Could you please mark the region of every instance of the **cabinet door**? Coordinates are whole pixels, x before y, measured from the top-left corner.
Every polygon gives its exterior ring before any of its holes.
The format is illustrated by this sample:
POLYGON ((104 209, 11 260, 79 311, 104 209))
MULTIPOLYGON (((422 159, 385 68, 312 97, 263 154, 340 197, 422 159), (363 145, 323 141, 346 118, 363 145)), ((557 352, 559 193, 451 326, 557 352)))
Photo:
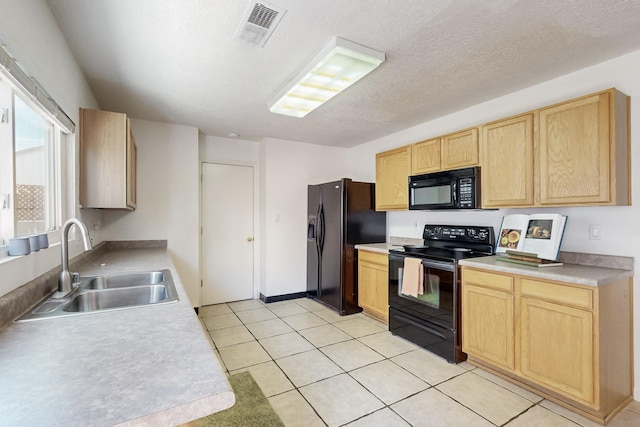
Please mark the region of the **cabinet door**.
POLYGON ((417 143, 412 146, 412 174, 415 175, 427 173, 441 170, 441 142, 440 138, 433 139, 424 141, 417 143))
POLYGON ((607 203, 611 200, 610 185, 611 148, 609 106, 610 93, 606 92, 540 110, 540 135, 539 139, 540 175, 540 203, 544 205, 607 203))
POLYGON ((512 276, 505 275, 471 269, 464 267, 462 273, 462 344, 463 350, 470 355, 512 371, 515 369, 515 345, 514 280, 512 276))
POLYGON ((588 311, 527 297, 521 297, 521 371, 523 377, 586 405, 595 407, 594 377, 595 363, 594 356, 593 313, 588 311))
POLYGON ((442 138, 441 151, 441 165, 443 170, 454 169, 478 165, 480 156, 478 140, 478 128, 471 129, 444 136, 442 138))
POLYGON ((126 208, 126 199, 125 194, 127 186, 126 177, 126 144, 128 128, 125 114, 96 110, 80 109, 80 143, 81 147, 80 172, 80 204, 85 208, 126 208))
POLYGON ((388 322, 388 261, 387 254, 381 254, 364 251, 359 251, 358 276, 358 303, 367 313, 385 322, 388 322))
POLYGON ((482 135, 481 139, 483 166, 481 173, 482 207, 489 208, 530 206, 534 204, 534 189, 533 170, 534 166, 533 113, 519 116, 482 126, 482 135))
POLYGON ((376 154, 376 210, 408 210, 408 178, 411 173, 411 146, 400 147, 400 148, 376 154))
POLYGON ((511 293, 464 284, 462 294, 462 322, 463 326, 462 343, 463 351, 471 355, 487 361, 512 371, 515 369, 514 324, 514 297, 511 293))
POLYGON ((128 136, 127 140, 126 175, 127 184, 126 185, 126 203, 127 207, 134 209, 136 208, 137 196, 137 183, 136 179, 137 167, 137 149, 133 135, 130 128, 130 123, 127 119, 128 136))

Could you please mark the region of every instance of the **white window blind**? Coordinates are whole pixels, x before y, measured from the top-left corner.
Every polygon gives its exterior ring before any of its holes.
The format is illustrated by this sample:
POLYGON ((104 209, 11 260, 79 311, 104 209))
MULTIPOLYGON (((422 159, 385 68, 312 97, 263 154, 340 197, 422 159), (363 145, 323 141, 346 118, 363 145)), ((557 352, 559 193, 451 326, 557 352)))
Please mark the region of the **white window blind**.
POLYGON ((67 133, 74 133, 75 129, 75 124, 49 94, 44 89, 37 80, 26 73, 8 51, 6 46, 0 40, 0 71, 15 84, 21 87, 44 111, 48 113, 55 122, 67 133))

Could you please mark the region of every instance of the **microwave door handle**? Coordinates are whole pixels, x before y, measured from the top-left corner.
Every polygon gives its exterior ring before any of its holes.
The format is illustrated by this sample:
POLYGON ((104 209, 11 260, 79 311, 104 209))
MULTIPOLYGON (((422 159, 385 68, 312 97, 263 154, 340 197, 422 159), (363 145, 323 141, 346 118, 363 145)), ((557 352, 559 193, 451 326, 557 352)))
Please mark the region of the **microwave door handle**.
POLYGON ((457 193, 457 182, 454 182, 452 185, 452 196, 453 206, 457 207, 458 206, 457 193))

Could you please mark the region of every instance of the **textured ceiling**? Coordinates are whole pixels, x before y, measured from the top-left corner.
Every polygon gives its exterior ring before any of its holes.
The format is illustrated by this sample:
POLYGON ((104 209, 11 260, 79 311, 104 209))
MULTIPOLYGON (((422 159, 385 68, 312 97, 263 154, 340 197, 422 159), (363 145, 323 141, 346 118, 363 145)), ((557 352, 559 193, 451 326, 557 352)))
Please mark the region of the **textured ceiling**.
POLYGON ((430 0, 325 0, 321 1, 271 0, 271 5, 288 11, 263 49, 233 38, 248 3, 240 0, 48 0, 51 7, 102 109, 128 113, 131 117, 198 127, 205 134, 227 137, 232 132, 244 139, 259 140, 266 137, 326 145, 349 147, 384 136, 443 115, 621 55, 640 48, 640 0, 430 0), (271 114, 266 105, 295 73, 336 35, 386 53, 387 59, 377 70, 303 119, 271 114))

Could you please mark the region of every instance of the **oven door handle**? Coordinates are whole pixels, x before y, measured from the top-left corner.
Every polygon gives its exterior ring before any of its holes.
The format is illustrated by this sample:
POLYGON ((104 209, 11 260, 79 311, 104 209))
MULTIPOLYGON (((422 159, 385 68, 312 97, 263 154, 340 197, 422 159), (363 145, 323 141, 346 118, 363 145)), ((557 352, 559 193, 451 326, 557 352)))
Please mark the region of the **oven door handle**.
POLYGON ((446 271, 455 271, 455 265, 451 263, 443 262, 432 260, 424 259, 421 264, 425 267, 429 267, 438 269, 446 271))

